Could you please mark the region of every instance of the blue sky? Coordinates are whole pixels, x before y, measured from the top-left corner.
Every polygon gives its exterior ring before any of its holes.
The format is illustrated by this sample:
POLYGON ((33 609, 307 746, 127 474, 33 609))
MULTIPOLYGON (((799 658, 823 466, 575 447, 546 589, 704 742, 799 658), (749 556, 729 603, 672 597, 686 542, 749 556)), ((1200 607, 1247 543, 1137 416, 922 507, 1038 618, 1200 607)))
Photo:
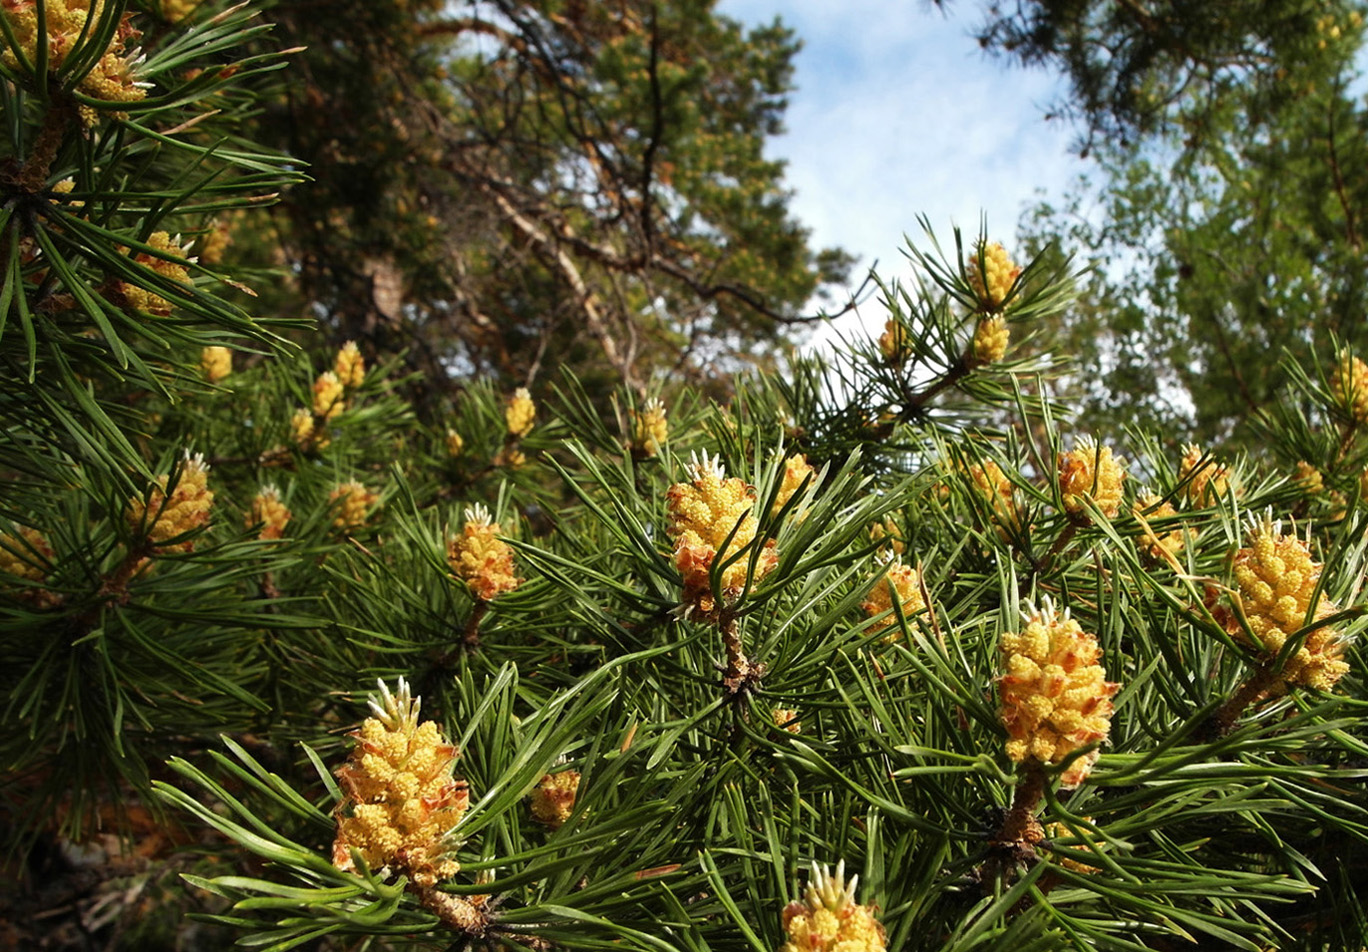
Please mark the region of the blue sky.
MULTIPOLYGON (((948 241, 952 223, 976 235, 982 213, 987 215, 991 235, 1011 248, 1018 217, 1042 192, 1058 199, 1083 166, 1068 150, 1075 131, 1065 123, 1045 121, 1044 112, 1060 91, 1056 77, 1043 71, 1007 67, 985 57, 971 33, 981 17, 977 0, 957 0, 948 17, 920 0, 720 0, 718 11, 748 25, 768 23, 778 16, 803 40, 786 120, 787 134, 772 141, 768 154, 788 160, 787 181, 796 192, 791 209, 812 231, 815 246, 838 245, 859 257, 855 282, 877 258, 879 273, 886 278, 906 275, 903 235, 921 239, 916 215, 926 214, 942 241, 948 241)), ((861 312, 861 324, 882 328, 883 312, 873 301, 861 312)))

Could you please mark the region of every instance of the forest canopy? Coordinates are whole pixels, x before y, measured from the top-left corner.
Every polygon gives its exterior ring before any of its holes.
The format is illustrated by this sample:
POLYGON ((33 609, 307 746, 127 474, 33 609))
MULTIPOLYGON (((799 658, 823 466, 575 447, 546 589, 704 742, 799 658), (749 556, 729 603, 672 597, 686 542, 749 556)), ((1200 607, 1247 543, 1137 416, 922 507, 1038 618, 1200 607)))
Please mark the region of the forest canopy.
POLYGON ((1070 196, 1045 202, 1022 225, 1022 241, 1035 251, 1056 242, 1085 256, 1096 266, 1079 308, 1062 322, 1060 346, 1088 369, 1069 392, 1114 431, 1138 422, 1204 441, 1247 440, 1257 433, 1271 398, 1291 382, 1280 366, 1281 355, 1329 363, 1340 346, 1368 347, 1364 270, 1362 266, 1363 210, 1368 202, 1368 110, 1363 97, 1364 4, 1356 2, 1187 2, 1103 0, 1081 3, 1033 0, 987 6, 979 35, 986 50, 1011 62, 1059 70, 1069 86, 1055 113, 1078 121, 1080 151, 1096 162, 1070 196))
POLYGON ((622 380, 637 388, 664 372, 707 384, 743 366, 772 361, 777 348, 813 319, 813 296, 844 281, 852 260, 839 250, 810 248, 807 230, 789 214, 782 162, 765 157, 765 140, 780 131, 798 40, 780 23, 751 29, 715 12, 711 0, 583 2, 375 3, 368 0, 308 0, 272 7, 272 41, 305 47, 253 126, 258 138, 307 162, 311 181, 287 193, 272 216, 277 228, 268 238, 299 278, 281 309, 313 308, 336 340, 357 339, 371 352, 406 352, 409 365, 439 380, 451 365, 523 385, 533 382, 550 354, 585 377, 622 380))

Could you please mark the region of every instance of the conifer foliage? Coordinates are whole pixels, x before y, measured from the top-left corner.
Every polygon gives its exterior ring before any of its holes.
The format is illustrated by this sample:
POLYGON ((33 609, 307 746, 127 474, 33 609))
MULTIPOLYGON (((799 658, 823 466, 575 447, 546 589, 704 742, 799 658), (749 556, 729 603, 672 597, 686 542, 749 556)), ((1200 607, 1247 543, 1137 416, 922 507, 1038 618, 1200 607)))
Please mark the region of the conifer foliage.
POLYGON ((980 237, 910 249, 920 286, 885 285, 888 326, 829 357, 796 358, 786 374, 743 377, 724 406, 686 386, 624 387, 600 403, 569 373, 535 393, 471 379, 458 402, 416 412, 396 355, 285 347, 217 256, 221 223, 254 210, 296 177, 287 160, 234 138, 232 121, 283 54, 234 56, 267 43, 249 9, 5 0, 3 231, 0 553, 5 844, 35 870, 50 846, 70 857, 124 844, 137 859, 105 864, 103 890, 75 902, 85 929, 115 928, 127 948, 173 947, 184 911, 198 913, 199 942, 257 947, 731 950, 1361 949, 1368 827, 1362 595, 1368 517, 1358 355, 1342 349, 1333 367, 1287 368, 1296 390, 1264 416, 1267 454, 1220 456, 1138 433, 1124 460, 1044 394, 1059 363, 1027 346, 1040 322, 1071 304, 1073 277, 980 237))
POLYGON ((307 46, 285 86, 255 123, 260 136, 310 163, 310 183, 287 194, 272 215, 271 252, 289 260, 296 282, 272 297, 281 308, 309 308, 324 317, 339 339, 356 338, 365 349, 401 352, 406 365, 427 375, 421 386, 442 390, 444 364, 471 365, 516 387, 545 364, 572 365, 591 392, 606 391, 617 378, 645 385, 659 369, 714 380, 742 361, 768 361, 776 344, 813 317, 808 300, 842 282, 851 260, 839 250, 817 248, 790 212, 782 162, 766 155, 766 138, 780 132, 799 42, 779 23, 748 29, 718 11, 716 0, 614 0, 610 3, 556 0, 301 0, 274 5, 265 13, 291 45, 307 46))

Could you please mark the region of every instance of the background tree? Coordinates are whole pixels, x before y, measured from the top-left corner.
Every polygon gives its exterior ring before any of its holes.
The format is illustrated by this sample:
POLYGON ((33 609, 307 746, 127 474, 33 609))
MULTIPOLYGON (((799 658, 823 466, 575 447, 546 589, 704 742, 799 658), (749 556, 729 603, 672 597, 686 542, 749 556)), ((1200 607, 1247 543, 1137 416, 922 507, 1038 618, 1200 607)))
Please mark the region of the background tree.
POLYGON ((312 182, 288 194, 277 212, 278 244, 298 275, 298 287, 279 306, 314 310, 339 341, 355 337, 371 352, 402 352, 438 388, 452 371, 494 373, 511 382, 528 383, 548 362, 576 367, 585 380, 622 380, 639 387, 657 371, 715 380, 744 360, 769 360, 802 322, 805 306, 825 283, 842 279, 850 260, 840 252, 810 250, 805 230, 789 216, 781 162, 764 158, 765 139, 779 131, 798 43, 780 24, 748 31, 714 12, 711 0, 675 3, 477 2, 454 4, 308 0, 272 9, 279 35, 310 49, 257 126, 260 136, 308 162, 312 182))
POLYGON ((1068 76, 1071 92, 1056 112, 1080 119, 1081 151, 1099 166, 1061 205, 1041 205, 1021 227, 1027 248, 1040 250, 1056 239, 1085 250, 1097 269, 1078 310, 1061 323, 1061 345, 1082 358, 1073 391, 1114 428, 1138 420, 1209 442, 1241 436, 1286 380, 1279 355, 1330 360, 1338 340, 1368 346, 1360 316, 1367 305, 1361 265, 1362 211, 1368 198, 1364 108, 1358 88, 1356 59, 1363 42, 1362 5, 1282 3, 1189 4, 1102 2, 1085 4, 1034 3, 991 7, 980 37, 987 48, 1025 64, 1047 64, 1068 76))
POLYGON ((1054 106, 1052 114, 1079 119, 1082 135, 1080 149, 1086 155, 1094 146, 1130 145, 1147 136, 1198 123, 1206 110, 1216 108, 1232 94, 1240 96, 1252 89, 1274 100, 1297 95, 1287 82, 1290 73, 1319 63, 1318 53, 1329 53, 1331 65, 1340 58, 1334 48, 1360 7, 1352 2, 1306 3, 1301 0, 1235 0, 1219 4, 1189 4, 1176 0, 1018 0, 1012 3, 984 2, 977 40, 986 51, 1026 66, 1044 66, 1058 71, 1068 80, 1069 94, 1054 106))

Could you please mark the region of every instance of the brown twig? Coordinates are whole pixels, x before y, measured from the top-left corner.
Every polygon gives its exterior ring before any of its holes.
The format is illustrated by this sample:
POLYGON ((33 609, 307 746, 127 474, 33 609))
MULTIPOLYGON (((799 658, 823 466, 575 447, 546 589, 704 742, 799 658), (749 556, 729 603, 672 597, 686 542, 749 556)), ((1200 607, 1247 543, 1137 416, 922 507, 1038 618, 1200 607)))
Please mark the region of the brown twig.
POLYGON ((1037 575, 1042 576, 1046 574, 1059 554, 1073 538, 1080 525, 1071 518, 1069 522, 1039 563, 1032 562, 1037 575))
POLYGON ((423 907, 437 916, 447 928, 468 938, 477 939, 485 936, 490 924, 490 917, 483 907, 485 897, 480 896, 469 898, 442 891, 434 886, 422 886, 412 883, 409 888, 417 897, 423 907))
POLYGON ((489 605, 488 601, 480 600, 474 606, 464 628, 462 639, 462 647, 468 653, 475 653, 480 645, 480 626, 488 610, 489 605))
POLYGON ((1034 844, 1039 842, 1044 834, 1035 816, 1035 811, 1044 794, 1046 777, 1043 766, 1032 759, 1026 763, 1023 769, 1024 773, 1015 787, 1012 805, 1005 816, 1002 824, 994 839, 994 844, 1021 850, 1033 850, 1034 844))
POLYGON ((1249 680, 1244 683, 1230 699, 1208 718, 1198 731, 1198 736, 1210 739, 1217 739, 1229 734, 1242 713, 1250 706, 1264 699, 1283 679, 1281 673, 1274 670, 1270 662, 1260 666, 1249 680))
POLYGON ((1047 780, 1043 765, 1036 760, 1028 760, 1023 766, 1015 788, 1011 807, 1006 813, 1000 826, 989 839, 990 852, 980 872, 983 879, 997 879, 1005 876, 1018 867, 1034 861, 1036 857, 1035 848, 1044 838, 1044 831, 1035 814, 1044 793, 1047 780))
POLYGON ((727 660, 723 681, 727 696, 735 698, 741 697, 760 681, 764 672, 764 666, 752 661, 745 655, 736 618, 728 610, 719 615, 718 626, 722 634, 727 660))
MULTIPOLYGON (((1353 206, 1347 195, 1336 147, 1335 108, 1340 99, 1338 95, 1329 97, 1326 140, 1328 149, 1328 160, 1334 185, 1335 192, 1345 216, 1345 239, 1355 251, 1359 251, 1360 243, 1357 232, 1353 206)), ((1336 82, 1336 92, 1340 91, 1336 82)))
MULTIPOLYGON (((154 550, 153 544, 146 538, 131 547, 117 568, 105 578, 99 590, 99 594, 104 600, 125 604, 129 596, 127 589, 128 584, 154 550)), ((100 606, 96 606, 80 619, 83 621, 99 611, 100 606)))
POLYGON ((904 419, 909 419, 917 414, 932 399, 943 391, 956 384, 970 373, 971 369, 967 361, 962 356, 948 369, 947 373, 925 390, 910 396, 904 403, 902 415, 904 419))

